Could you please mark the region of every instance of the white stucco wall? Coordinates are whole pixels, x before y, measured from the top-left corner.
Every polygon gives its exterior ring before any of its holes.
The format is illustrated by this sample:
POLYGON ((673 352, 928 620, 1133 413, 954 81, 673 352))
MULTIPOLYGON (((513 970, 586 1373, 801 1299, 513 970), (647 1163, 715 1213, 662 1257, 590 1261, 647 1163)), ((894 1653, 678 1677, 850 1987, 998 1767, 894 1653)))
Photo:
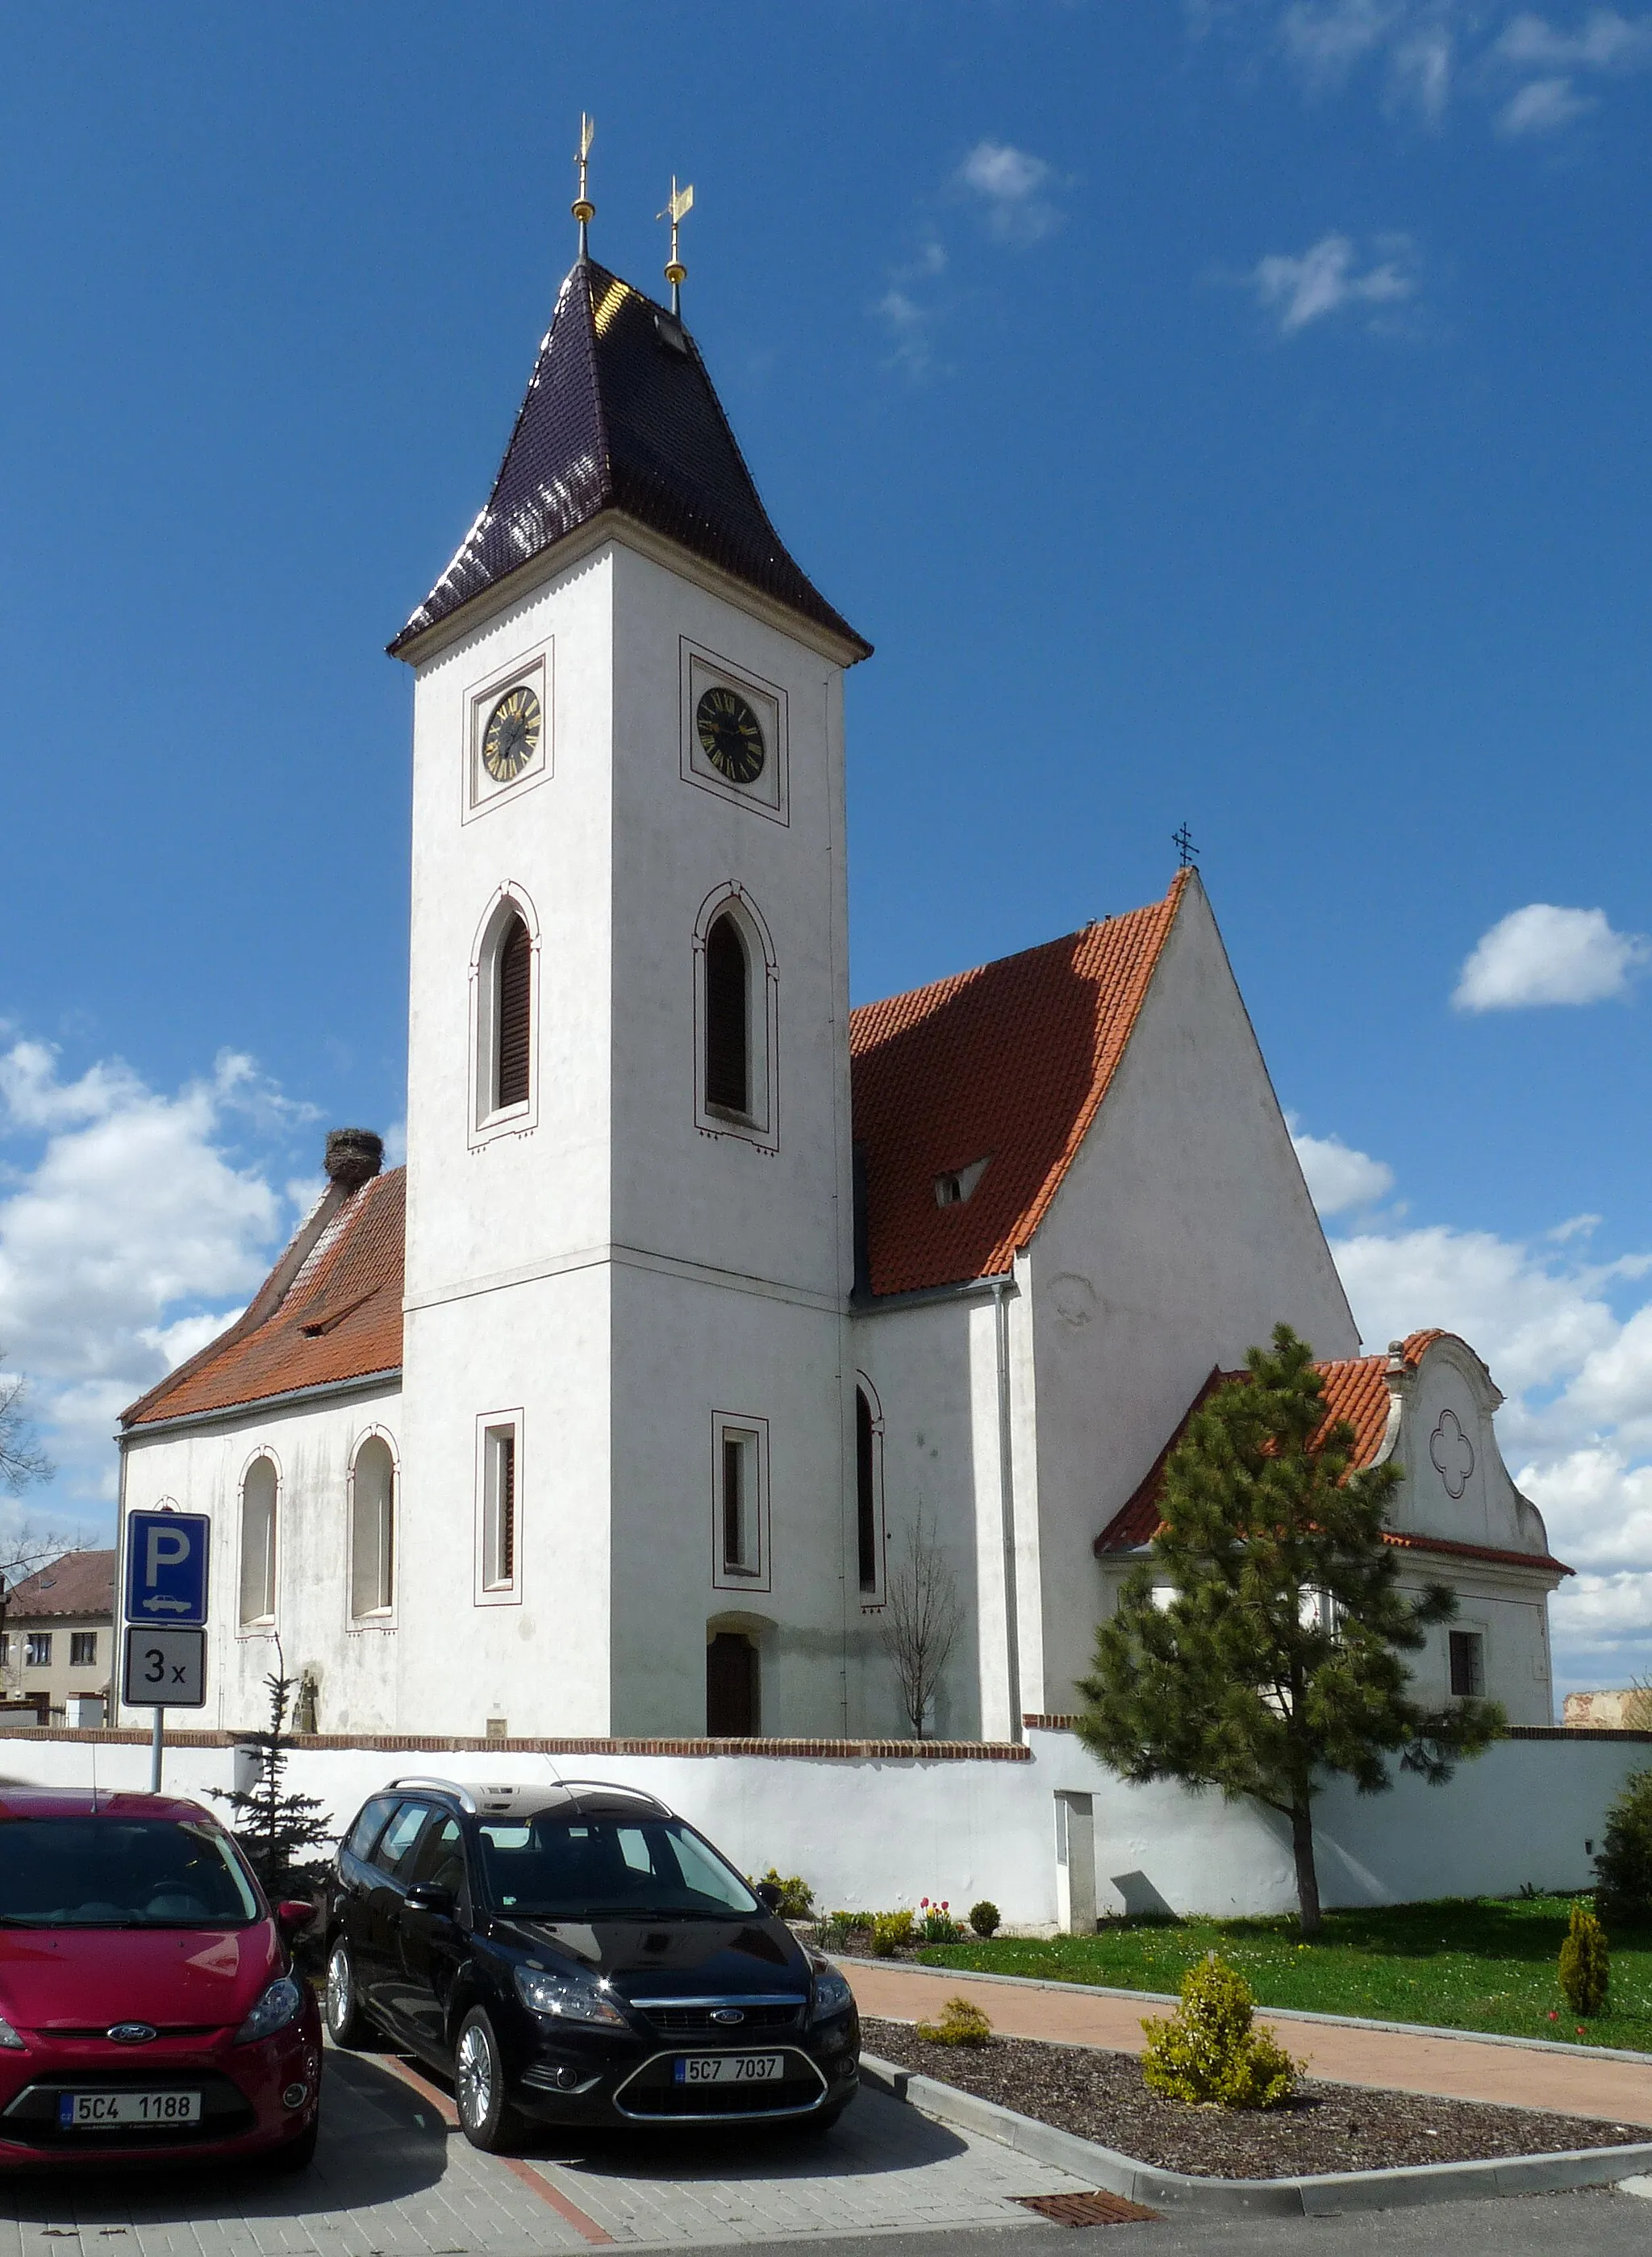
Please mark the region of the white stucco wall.
MULTIPOLYGON (((1292 1911, 1295 1902, 1291 1849, 1283 1826, 1260 1811, 1168 1786, 1136 1789, 1116 1780, 1067 1733, 1033 1732, 1029 1760, 779 1757, 300 1749, 287 1774, 293 1789, 320 1795, 341 1829, 365 1797, 395 1777, 433 1775, 469 1780, 602 1778, 644 1788, 685 1814, 747 1871, 801 1872, 823 1907, 880 1908, 940 1897, 961 1910, 988 1895, 1012 1925, 1050 1928, 1059 1918, 1055 1814, 1056 1794, 1090 1796, 1100 1911, 1171 1909, 1238 1915, 1292 1911)), ((1440 1789, 1403 1778, 1390 1794, 1363 1798, 1333 1786, 1317 1806, 1318 1867, 1327 1905, 1413 1901, 1451 1895, 1515 1893, 1524 1883, 1567 1892, 1592 1885, 1588 1841, 1599 1842, 1608 1806, 1629 1772, 1652 1765, 1646 1737, 1579 1735, 1501 1743, 1440 1789)), ((8 1733, 0 1765, 11 1779, 86 1787, 95 1758, 101 1786, 147 1787, 147 1747, 8 1733)), ((199 1796, 232 1783, 232 1749, 172 1748, 165 1758, 167 1788, 199 1796)))
POLYGON ((1038 1371, 1037 1519, 1042 1560, 1042 1674, 1023 1659, 1024 1706, 1032 1713, 1069 1713, 1077 1703, 1073 1680, 1087 1672, 1107 1586, 1091 1550, 1096 1535, 1132 1494, 1214 1364, 1231 1369, 1282 1319, 1328 1357, 1357 1353, 1358 1335, 1207 900, 1197 881, 1188 888, 1126 1052, 1096 1119, 1029 1249, 1030 1302, 1038 1371))

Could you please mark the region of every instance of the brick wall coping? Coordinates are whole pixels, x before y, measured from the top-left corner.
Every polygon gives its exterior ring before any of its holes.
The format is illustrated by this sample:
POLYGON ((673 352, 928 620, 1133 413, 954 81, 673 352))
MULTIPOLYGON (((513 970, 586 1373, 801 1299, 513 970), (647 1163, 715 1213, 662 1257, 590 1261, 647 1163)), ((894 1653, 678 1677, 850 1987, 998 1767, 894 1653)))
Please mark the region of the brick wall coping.
MULTIPOLYGON (((430 1754, 471 1752, 495 1754, 533 1753, 587 1756, 757 1757, 789 1758, 1023 1762, 1031 1760, 1031 1750, 1020 1744, 946 1741, 756 1738, 752 1739, 520 1737, 498 1739, 430 1735, 294 1735, 286 1744, 295 1751, 342 1751, 430 1754)), ((0 1727, 0 1740, 45 1740, 89 1744, 150 1745, 151 1733, 145 1730, 0 1727)), ((256 1738, 255 1728, 241 1731, 167 1730, 167 1748, 231 1748, 256 1738)))
MULTIPOLYGON (((1570 1725, 1544 1727, 1507 1726, 1502 1737, 1515 1740, 1533 1740, 1575 1743, 1588 1739, 1652 1744, 1652 1730, 1590 1725, 1570 1725)), ((1076 1716, 1027 1714, 1021 1718, 1024 1729, 1053 1731, 1075 1731, 1078 1720, 1076 1716)))

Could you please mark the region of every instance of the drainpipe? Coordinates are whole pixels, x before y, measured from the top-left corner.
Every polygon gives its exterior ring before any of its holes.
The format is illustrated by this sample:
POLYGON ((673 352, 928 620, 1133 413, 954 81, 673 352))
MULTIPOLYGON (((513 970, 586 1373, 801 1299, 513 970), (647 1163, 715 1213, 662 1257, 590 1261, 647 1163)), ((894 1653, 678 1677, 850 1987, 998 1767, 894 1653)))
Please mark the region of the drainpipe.
POLYGON ((1009 1705, 1009 1738, 1018 1744, 1023 1737, 1020 1663, 1009 1349, 1009 1314, 1006 1296, 1013 1279, 1006 1275, 989 1279, 994 1306, 1000 1500, 1002 1532, 1006 1682, 1009 1705))

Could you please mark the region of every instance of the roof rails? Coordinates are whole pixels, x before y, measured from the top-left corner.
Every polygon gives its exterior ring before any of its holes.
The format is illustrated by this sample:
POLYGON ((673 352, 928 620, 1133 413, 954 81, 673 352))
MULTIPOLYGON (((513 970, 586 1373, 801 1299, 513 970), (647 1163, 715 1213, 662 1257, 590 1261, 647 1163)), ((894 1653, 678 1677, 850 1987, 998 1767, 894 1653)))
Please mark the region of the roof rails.
POLYGON ((484 1807, 497 1810, 509 1808, 512 1802, 531 1795, 541 1805, 561 1795, 572 1798, 586 1793, 626 1798, 674 1815, 660 1797, 646 1790, 614 1782, 589 1779, 540 1780, 466 1784, 434 1776, 411 1775, 392 1779, 386 1791, 434 1791, 453 1796, 467 1815, 477 1815, 484 1807))
POLYGON ((387 1791, 416 1790, 433 1790, 453 1795, 468 1815, 476 1815, 477 1807, 469 1788, 456 1782, 434 1776, 410 1775, 397 1777, 387 1782, 387 1791))

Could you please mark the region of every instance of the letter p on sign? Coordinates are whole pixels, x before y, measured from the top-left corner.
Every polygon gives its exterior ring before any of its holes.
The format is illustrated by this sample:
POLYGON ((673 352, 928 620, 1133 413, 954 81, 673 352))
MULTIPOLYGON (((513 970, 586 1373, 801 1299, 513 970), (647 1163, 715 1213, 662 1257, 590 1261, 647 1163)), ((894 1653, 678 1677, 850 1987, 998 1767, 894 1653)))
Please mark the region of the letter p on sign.
POLYGON ((188 1535, 182 1529, 169 1528, 151 1521, 147 1533, 145 1567, 144 1580, 146 1588, 152 1590, 160 1582, 162 1567, 180 1566, 188 1559, 192 1547, 188 1535))

